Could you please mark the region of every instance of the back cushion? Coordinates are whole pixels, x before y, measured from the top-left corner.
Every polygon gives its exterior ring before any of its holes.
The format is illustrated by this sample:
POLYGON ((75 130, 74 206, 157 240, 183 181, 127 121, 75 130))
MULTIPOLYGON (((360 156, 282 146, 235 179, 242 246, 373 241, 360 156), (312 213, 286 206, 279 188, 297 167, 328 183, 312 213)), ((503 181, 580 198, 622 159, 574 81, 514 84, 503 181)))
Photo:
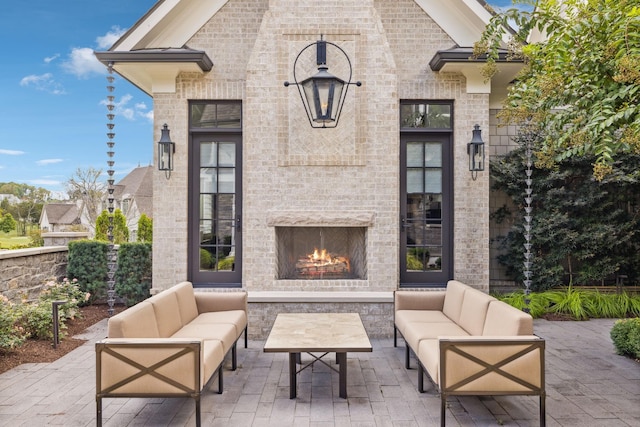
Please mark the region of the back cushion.
POLYGON ((460 316, 459 326, 463 328, 471 335, 482 335, 485 321, 490 302, 495 300, 494 298, 478 290, 470 288, 465 291, 463 299, 462 308, 460 316))
POLYGON ((490 303, 487 314, 483 331, 483 335, 491 336, 533 335, 533 320, 532 316, 501 301, 496 300, 490 303))
POLYGON ((161 337, 170 337, 182 327, 182 322, 176 293, 170 288, 148 299, 147 301, 152 304, 158 325, 158 330, 161 337))
POLYGON ((178 302, 182 325, 186 325, 198 316, 198 312, 193 289, 191 282, 183 282, 170 289, 175 292, 178 302))
POLYGON ((110 338, 159 338, 160 336, 157 326, 154 309, 152 305, 145 300, 112 317, 108 321, 108 332, 107 336, 110 338))
POLYGON ((460 282, 454 280, 448 281, 443 308, 443 313, 450 319, 456 323, 459 323, 459 321, 462 305, 464 293, 469 287, 460 282))

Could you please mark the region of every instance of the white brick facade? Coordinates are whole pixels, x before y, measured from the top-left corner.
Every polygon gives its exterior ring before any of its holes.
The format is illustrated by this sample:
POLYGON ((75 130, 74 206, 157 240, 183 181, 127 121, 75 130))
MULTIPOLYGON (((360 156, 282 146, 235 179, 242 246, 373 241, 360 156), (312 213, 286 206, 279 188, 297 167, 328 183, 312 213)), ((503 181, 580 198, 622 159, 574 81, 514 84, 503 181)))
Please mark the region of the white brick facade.
MULTIPOLYGON (((413 0, 328 0, 320 3, 314 0, 229 0, 184 44, 191 49, 206 52, 215 64, 210 72, 181 72, 176 78, 174 92, 170 83, 153 92, 156 142, 163 124, 168 123, 176 146, 174 168, 169 180, 157 170, 154 179, 154 200, 153 287, 156 292, 188 279, 189 155, 188 105, 190 100, 241 100, 243 111, 242 146, 243 250, 242 287, 251 293, 271 291, 355 291, 390 294, 398 288, 400 272, 400 143, 399 112, 401 100, 451 101, 453 105, 453 200, 454 278, 486 291, 489 287, 489 171, 480 172, 474 182, 468 169, 467 145, 474 123, 481 126, 488 152, 499 131, 494 129, 489 139, 490 93, 468 93, 466 77, 460 72, 432 72, 428 62, 438 51, 453 48, 457 43, 413 0), (351 216, 371 218, 366 225, 367 276, 366 280, 277 280, 276 273, 275 227, 285 221, 314 223, 309 218, 313 212, 337 218, 336 226, 352 224, 351 216), (339 125, 336 129, 311 129, 303 111, 296 87, 284 88, 283 81, 292 81, 292 67, 298 52, 321 37, 340 46, 350 58, 354 80, 362 80, 362 87, 351 86, 339 125)), ((387 302, 366 312, 381 316, 367 320, 374 336, 390 334, 391 305, 387 302)), ((264 323, 272 308, 252 313, 253 320, 264 323)), ((334 56, 328 56, 328 66, 345 67, 334 56)))

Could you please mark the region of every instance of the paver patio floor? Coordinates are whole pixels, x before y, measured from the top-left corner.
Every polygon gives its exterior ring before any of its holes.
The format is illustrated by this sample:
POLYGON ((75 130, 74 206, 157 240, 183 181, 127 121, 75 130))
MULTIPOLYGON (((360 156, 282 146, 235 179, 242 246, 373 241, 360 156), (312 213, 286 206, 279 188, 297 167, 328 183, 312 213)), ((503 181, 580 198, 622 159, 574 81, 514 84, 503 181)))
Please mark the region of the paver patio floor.
MULTIPOLYGON (((372 339, 373 353, 353 353, 348 355, 348 399, 338 398, 338 375, 322 364, 316 364, 298 375, 298 399, 289 400, 288 355, 262 352, 263 341, 249 340, 249 349, 238 348, 238 370, 224 372, 225 389, 222 395, 216 393, 217 381, 212 381, 202 397, 202 425, 211 426, 439 426, 439 396, 427 380, 428 391, 421 395, 417 390, 417 369, 405 370, 404 365, 404 344, 401 339, 396 349, 390 339, 372 339)), ((534 327, 536 334, 546 339, 547 426, 640 426, 640 363, 615 354, 609 335, 613 320, 599 319, 583 322, 553 322, 536 319, 534 327)), ((24 365, 0 375, 0 425, 23 426, 95 426, 95 356, 93 343, 105 335, 107 321, 102 321, 82 335, 90 341, 53 363, 24 365)), ((447 422, 448 426, 538 426, 538 398, 527 396, 491 397, 456 397, 448 399, 447 422)), ((178 398, 170 399, 104 399, 104 426, 195 426, 194 400, 178 398)))

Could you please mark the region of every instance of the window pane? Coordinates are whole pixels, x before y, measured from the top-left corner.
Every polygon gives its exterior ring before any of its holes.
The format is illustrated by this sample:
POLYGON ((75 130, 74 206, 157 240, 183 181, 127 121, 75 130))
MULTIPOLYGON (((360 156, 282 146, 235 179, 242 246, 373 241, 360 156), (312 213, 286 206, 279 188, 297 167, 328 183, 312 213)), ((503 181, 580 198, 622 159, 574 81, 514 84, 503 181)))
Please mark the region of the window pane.
POLYGON ((200 144, 200 151, 201 155, 200 164, 201 167, 215 167, 217 163, 217 144, 214 142, 205 142, 200 144))
POLYGON ((218 204, 217 219, 225 220, 234 220, 234 208, 235 198, 233 194, 219 194, 218 197, 218 204))
POLYGON ((218 193, 235 193, 235 169, 227 168, 220 168, 218 174, 218 193))
POLYGON ((407 169, 407 193, 420 193, 424 192, 423 187, 423 169, 407 169))
POLYGON ((219 153, 218 166, 223 167, 235 167, 235 144, 231 143, 219 143, 219 153))
POLYGON ((407 167, 423 167, 423 150, 424 144, 420 142, 408 142, 407 145, 407 167))
POLYGON ((239 103, 225 103, 223 104, 219 104, 217 110, 217 127, 224 128, 241 128, 241 107, 239 103))
POLYGON ((425 143, 425 152, 424 159, 426 167, 438 167, 438 168, 442 166, 442 145, 439 143, 425 143))
POLYGON ((217 192, 216 173, 216 168, 202 168, 200 171, 200 193, 213 193, 217 192))
POLYGON ((241 104, 238 102, 211 102, 207 103, 193 103, 190 107, 190 127, 195 128, 241 128, 241 104))
POLYGON ((207 247, 205 248, 200 248, 200 271, 215 271, 216 252, 215 247, 207 247))
POLYGON ((435 169, 433 170, 425 170, 425 192, 430 193, 442 193, 442 171, 439 169, 435 169))
POLYGON ((400 119, 401 127, 406 128, 452 129, 451 104, 440 104, 418 103, 402 104, 400 108, 400 119))
POLYGON ((446 104, 431 104, 427 106, 427 127, 432 128, 451 128, 451 106, 446 104))
POLYGON ((209 220, 200 220, 200 244, 205 245, 214 243, 214 238, 212 226, 213 226, 213 222, 209 220))
POLYGON ((200 219, 213 219, 214 205, 213 206, 214 200, 214 196, 211 194, 200 194, 200 219))

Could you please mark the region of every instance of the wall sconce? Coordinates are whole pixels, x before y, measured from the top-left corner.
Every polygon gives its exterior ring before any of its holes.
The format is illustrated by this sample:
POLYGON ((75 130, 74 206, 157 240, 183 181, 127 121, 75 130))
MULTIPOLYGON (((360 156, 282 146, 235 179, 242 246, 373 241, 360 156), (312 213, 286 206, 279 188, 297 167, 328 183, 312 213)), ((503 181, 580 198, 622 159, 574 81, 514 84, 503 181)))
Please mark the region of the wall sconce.
POLYGON ((173 155, 175 152, 175 143, 172 142, 170 136, 170 131, 167 124, 164 124, 161 133, 161 137, 158 143, 158 169, 165 172, 166 179, 169 179, 173 168, 173 155))
POLYGON ((467 149, 469 157, 469 171, 471 171, 472 179, 476 180, 478 171, 484 171, 485 161, 485 145, 481 135, 480 125, 476 124, 472 132, 472 139, 467 145, 467 149))
POLYGON ((333 43, 325 41, 322 39, 310 44, 300 51, 294 62, 293 69, 294 83, 285 82, 283 86, 296 85, 303 103, 310 125, 314 128, 333 128, 337 126, 342 108, 346 98, 348 86, 352 84, 361 86, 361 81, 351 83, 352 68, 349 58, 342 48, 333 43), (335 46, 345 57, 349 67, 349 76, 346 82, 328 72, 326 53, 327 44, 335 46), (298 60, 303 53, 312 46, 316 46, 316 63, 319 71, 314 75, 299 82, 296 73, 296 67, 298 60))

